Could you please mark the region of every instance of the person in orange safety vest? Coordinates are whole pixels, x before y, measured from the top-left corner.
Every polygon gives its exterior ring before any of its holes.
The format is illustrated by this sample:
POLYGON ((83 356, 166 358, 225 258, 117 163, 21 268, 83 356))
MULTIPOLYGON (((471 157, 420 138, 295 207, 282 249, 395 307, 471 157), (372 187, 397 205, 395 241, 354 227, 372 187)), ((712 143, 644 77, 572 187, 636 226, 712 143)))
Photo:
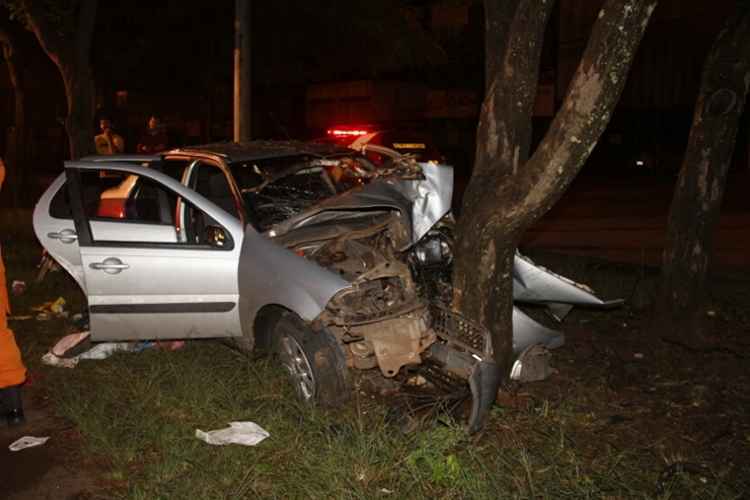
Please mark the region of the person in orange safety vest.
MULTIPOLYGON (((2 259, 2 254, 0 248, 0 417, 4 416, 9 425, 19 425, 25 422, 21 394, 21 386, 26 380, 26 369, 22 362, 21 357, 13 332, 7 326, 7 316, 10 312, 10 307, 7 289, 4 263, 2 259)), ((0 158, 0 189, 2 189, 5 173, 4 164, 0 158)))

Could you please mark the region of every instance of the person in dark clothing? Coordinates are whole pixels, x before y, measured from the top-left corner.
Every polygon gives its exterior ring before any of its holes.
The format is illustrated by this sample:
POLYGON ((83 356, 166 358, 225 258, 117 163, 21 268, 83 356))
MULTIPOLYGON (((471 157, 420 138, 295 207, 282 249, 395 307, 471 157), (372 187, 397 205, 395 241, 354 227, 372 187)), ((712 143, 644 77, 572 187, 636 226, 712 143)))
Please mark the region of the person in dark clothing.
POLYGON ((154 154, 168 149, 169 140, 166 132, 160 122, 157 116, 154 115, 149 118, 147 125, 147 129, 141 137, 137 146, 137 153, 148 154, 154 154))

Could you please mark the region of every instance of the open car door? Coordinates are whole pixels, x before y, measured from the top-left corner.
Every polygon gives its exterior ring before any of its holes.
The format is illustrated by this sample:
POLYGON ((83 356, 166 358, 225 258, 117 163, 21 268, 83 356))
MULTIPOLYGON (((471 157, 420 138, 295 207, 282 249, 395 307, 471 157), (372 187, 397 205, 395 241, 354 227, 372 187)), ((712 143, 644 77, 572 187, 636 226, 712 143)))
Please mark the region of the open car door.
POLYGON ((80 254, 80 265, 89 306, 92 339, 97 340, 164 339, 241 336, 238 283, 238 266, 243 234, 241 222, 199 194, 159 171, 130 164, 82 161, 66 163, 67 188, 80 254), (112 192, 120 193, 122 209, 115 215, 102 208, 103 200, 110 204, 112 192))

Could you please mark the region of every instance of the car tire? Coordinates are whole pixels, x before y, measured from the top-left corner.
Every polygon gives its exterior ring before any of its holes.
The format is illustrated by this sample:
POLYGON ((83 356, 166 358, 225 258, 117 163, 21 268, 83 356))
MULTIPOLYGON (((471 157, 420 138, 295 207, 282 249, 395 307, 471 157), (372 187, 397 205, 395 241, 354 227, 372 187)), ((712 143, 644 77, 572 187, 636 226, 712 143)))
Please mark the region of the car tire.
POLYGON ((350 394, 345 356, 334 336, 327 330, 314 331, 298 317, 291 313, 286 313, 276 323, 273 331, 274 351, 281 363, 289 374, 289 378, 300 400, 305 403, 316 404, 327 407, 338 407, 349 399, 350 394))

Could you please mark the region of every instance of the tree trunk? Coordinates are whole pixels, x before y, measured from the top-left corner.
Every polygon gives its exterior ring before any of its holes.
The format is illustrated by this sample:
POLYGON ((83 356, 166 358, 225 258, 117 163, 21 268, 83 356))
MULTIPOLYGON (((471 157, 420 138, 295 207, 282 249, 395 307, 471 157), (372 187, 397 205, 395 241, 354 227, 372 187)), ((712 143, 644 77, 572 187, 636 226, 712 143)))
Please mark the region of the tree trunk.
POLYGON ((94 151, 94 131, 93 127, 94 107, 94 88, 89 62, 91 42, 97 6, 96 0, 80 0, 72 25, 75 27, 68 37, 61 35, 61 28, 53 17, 37 2, 27 0, 22 2, 29 26, 45 52, 56 65, 62 78, 65 90, 68 109, 65 125, 69 141, 70 157, 74 159, 90 154, 94 151))
MULTIPOLYGON (((553 2, 518 0, 516 6, 501 52, 487 50, 488 87, 482 109, 477 136, 477 151, 474 173, 468 187, 458 231, 458 241, 454 280, 454 306, 464 314, 477 320, 491 331, 495 362, 504 380, 509 375, 512 358, 512 271, 514 253, 523 232, 556 202, 583 165, 604 129, 623 89, 630 65, 657 1, 629 0, 608 0, 599 15, 587 47, 562 106, 545 137, 531 158, 527 161, 531 130, 531 117, 537 86, 539 60, 544 30, 553 2), (500 57, 501 64, 488 59, 500 57)), ((495 6, 493 2, 485 2, 488 31, 509 25, 494 17, 509 12, 508 7, 495 6)), ((497 40, 495 33, 487 33, 488 39, 497 40)))
POLYGON ((62 75, 65 88, 68 114, 65 120, 65 126, 69 142, 70 159, 77 159, 94 153, 94 130, 93 126, 94 108, 94 86, 88 62, 70 67, 66 66, 58 66, 62 75))
POLYGON ((684 341, 690 344, 704 340, 706 284, 713 247, 713 236, 718 223, 727 174, 734 149, 738 126, 750 84, 750 12, 746 8, 727 23, 717 38, 705 63, 688 144, 670 209, 660 284, 656 299, 651 331, 677 341, 684 341))
POLYGON ((23 190, 26 162, 25 152, 27 151, 25 113, 25 95, 24 86, 18 68, 18 60, 16 50, 11 35, 0 27, 0 44, 3 50, 3 54, 8 70, 10 82, 14 92, 14 123, 13 132, 9 138, 9 142, 5 158, 5 163, 8 168, 7 182, 11 196, 13 206, 17 208, 20 198, 20 194, 23 190))

